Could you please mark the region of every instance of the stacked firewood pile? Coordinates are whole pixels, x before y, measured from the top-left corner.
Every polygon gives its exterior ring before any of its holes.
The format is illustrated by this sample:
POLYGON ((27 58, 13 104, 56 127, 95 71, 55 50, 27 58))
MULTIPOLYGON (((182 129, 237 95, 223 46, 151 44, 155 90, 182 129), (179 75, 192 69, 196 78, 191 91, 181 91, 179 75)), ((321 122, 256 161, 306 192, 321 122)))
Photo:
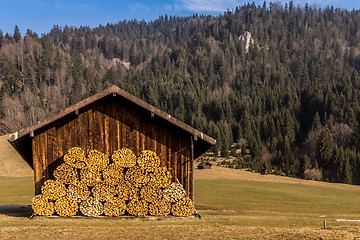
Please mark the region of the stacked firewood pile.
POLYGON ((195 210, 192 202, 187 196, 183 186, 179 183, 172 182, 172 176, 166 167, 160 167, 160 159, 155 152, 148 150, 142 151, 137 158, 130 149, 125 148, 115 151, 111 158, 96 150, 91 150, 87 156, 81 148, 73 147, 64 157, 64 163, 58 166, 54 172, 54 180, 47 180, 41 190, 41 194, 34 197, 31 203, 34 213, 43 216, 50 216, 54 214, 61 216, 73 216, 77 215, 92 216, 98 216, 102 215, 111 216, 131 215, 136 216, 150 215, 155 216, 165 216, 170 215, 183 217, 193 215, 195 210))

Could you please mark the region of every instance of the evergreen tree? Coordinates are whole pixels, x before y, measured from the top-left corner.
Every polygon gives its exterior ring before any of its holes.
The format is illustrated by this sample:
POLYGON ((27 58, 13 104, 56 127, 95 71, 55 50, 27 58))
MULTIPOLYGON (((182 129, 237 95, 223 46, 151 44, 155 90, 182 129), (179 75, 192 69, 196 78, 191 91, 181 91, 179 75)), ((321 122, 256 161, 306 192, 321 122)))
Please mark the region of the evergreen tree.
POLYGON ((333 138, 328 127, 324 127, 326 128, 323 130, 319 140, 319 143, 317 151, 317 163, 322 167, 323 171, 330 169, 330 166, 332 161, 333 153, 335 145, 333 138))
POLYGON ((313 130, 318 130, 321 126, 320 116, 319 115, 317 111, 315 114, 311 128, 313 130))
POLYGON ((18 26, 16 25, 15 24, 13 37, 15 41, 15 42, 19 42, 21 39, 21 34, 18 26))
POLYGON ((4 38, 2 30, 0 28, 0 49, 4 44, 4 38))
POLYGON ((305 171, 306 170, 311 168, 311 161, 309 157, 305 154, 303 158, 302 171, 302 175, 305 171))

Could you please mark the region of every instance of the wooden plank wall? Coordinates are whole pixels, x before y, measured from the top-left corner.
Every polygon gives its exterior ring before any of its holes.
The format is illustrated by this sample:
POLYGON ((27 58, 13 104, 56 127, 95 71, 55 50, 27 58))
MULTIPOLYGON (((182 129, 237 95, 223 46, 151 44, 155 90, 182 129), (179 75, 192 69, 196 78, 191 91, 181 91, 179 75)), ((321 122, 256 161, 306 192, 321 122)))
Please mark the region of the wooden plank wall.
POLYGON ((183 185, 190 198, 193 198, 192 193, 192 180, 191 145, 190 136, 179 130, 165 120, 156 117, 151 117, 150 112, 140 109, 131 103, 114 97, 108 97, 81 110, 78 116, 74 114, 55 123, 46 130, 34 137, 32 141, 35 178, 35 192, 39 195, 43 181, 53 178, 53 172, 55 168, 63 162, 63 157, 70 148, 76 146, 81 147, 87 154, 91 149, 96 149, 110 156, 116 150, 125 147, 132 149, 137 156, 143 150, 154 150, 161 159, 161 166, 165 166, 169 169, 173 176, 173 181, 179 180, 183 185))

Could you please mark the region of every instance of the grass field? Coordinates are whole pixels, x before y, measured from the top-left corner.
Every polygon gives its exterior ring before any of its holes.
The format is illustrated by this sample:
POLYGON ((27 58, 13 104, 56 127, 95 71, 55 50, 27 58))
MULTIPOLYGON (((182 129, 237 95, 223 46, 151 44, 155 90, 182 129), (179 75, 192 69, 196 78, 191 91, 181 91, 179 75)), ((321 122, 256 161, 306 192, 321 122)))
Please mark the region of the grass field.
POLYGON ((100 238, 109 239, 136 239, 140 238, 151 239, 360 239, 360 222, 340 222, 335 219, 355 220, 360 219, 360 187, 342 184, 334 184, 308 181, 269 175, 265 176, 238 170, 215 167, 210 170, 201 170, 195 172, 195 199, 196 207, 202 217, 201 219, 167 219, 158 221, 135 219, 130 220, 120 219, 76 219, 58 218, 54 219, 44 218, 28 219, 29 210, 16 213, 5 211, 5 205, 24 205, 28 204, 33 195, 33 188, 32 177, 15 178, 5 177, 0 177, 0 239, 96 239, 100 238), (324 220, 327 220, 327 229, 322 229, 324 220))
POLYGON ((9 135, 0 136, 0 176, 33 176, 33 172, 31 168, 21 157, 8 141, 8 139, 9 135))

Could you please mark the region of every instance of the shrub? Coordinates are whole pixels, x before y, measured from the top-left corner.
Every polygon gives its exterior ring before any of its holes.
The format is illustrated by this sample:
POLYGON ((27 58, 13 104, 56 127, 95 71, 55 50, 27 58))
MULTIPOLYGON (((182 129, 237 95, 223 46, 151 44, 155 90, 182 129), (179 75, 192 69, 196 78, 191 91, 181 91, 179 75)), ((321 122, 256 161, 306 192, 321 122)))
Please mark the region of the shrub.
POLYGON ((314 168, 312 169, 306 169, 304 172, 304 178, 308 180, 321 180, 322 176, 322 174, 320 170, 314 168))

